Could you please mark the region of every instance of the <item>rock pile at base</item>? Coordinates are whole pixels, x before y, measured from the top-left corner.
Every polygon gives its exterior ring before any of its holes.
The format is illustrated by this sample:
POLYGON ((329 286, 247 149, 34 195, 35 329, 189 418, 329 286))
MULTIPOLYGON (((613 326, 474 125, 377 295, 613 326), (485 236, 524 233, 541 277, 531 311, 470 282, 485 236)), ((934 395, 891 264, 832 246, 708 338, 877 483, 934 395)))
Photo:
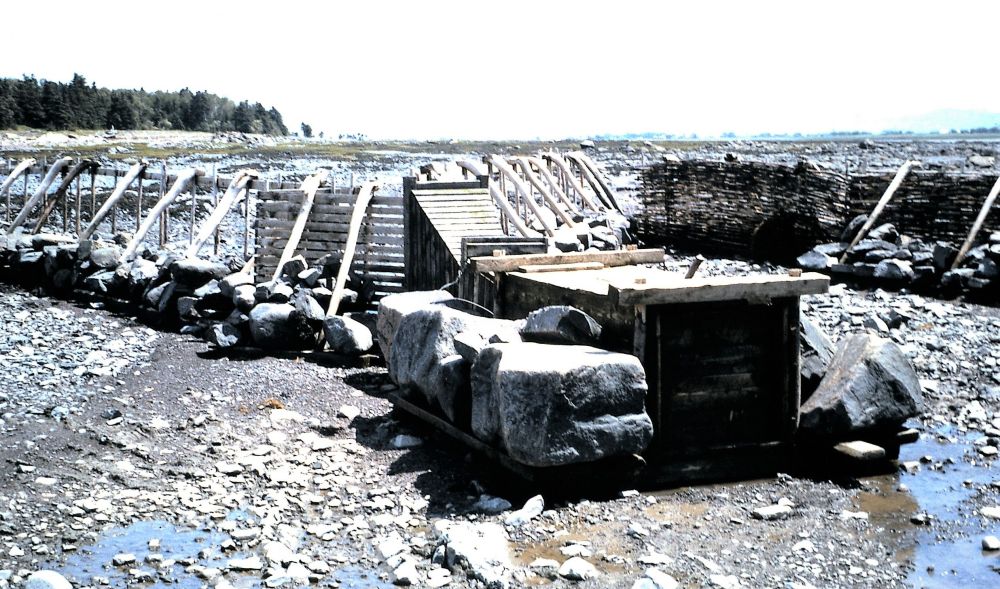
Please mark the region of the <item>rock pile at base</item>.
POLYGON ((838 242, 820 244, 797 258, 798 266, 805 270, 823 272, 843 279, 877 283, 888 288, 910 288, 939 291, 947 295, 966 293, 981 295, 988 298, 1000 298, 1000 232, 989 233, 984 241, 970 250, 955 269, 951 268, 958 254, 958 247, 953 243, 942 241, 930 243, 900 234, 893 224, 884 224, 877 227, 856 244, 841 262, 849 244, 859 232, 867 217, 861 214, 847 225, 838 242))
POLYGON ((339 308, 349 312, 332 322, 324 313, 330 302, 336 265, 324 258, 312 269, 301 256, 293 257, 285 266, 277 279, 256 284, 250 274, 241 271, 243 260, 181 259, 168 252, 157 253, 142 247, 134 259, 124 261, 122 246, 129 238, 123 234, 112 241, 92 240, 76 243, 63 236, 45 234, 29 235, 20 230, 0 239, 0 267, 17 279, 42 285, 57 294, 90 293, 108 299, 134 303, 153 312, 165 323, 181 323, 183 332, 202 336, 217 347, 252 346, 267 349, 296 350, 314 349, 330 336, 335 340, 332 348, 335 352, 354 355, 366 353, 373 345, 374 314, 365 313, 357 292, 347 288, 339 308))

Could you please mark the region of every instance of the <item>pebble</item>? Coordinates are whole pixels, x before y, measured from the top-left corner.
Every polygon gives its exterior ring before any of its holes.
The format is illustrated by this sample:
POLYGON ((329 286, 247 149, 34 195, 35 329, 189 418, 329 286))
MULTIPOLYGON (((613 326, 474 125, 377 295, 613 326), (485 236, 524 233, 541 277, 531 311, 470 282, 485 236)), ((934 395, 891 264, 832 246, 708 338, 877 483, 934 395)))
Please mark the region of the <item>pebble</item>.
POLYGON ((591 579, 599 575, 598 571, 594 565, 580 557, 576 556, 569 559, 562 564, 558 570, 558 575, 569 580, 580 581, 591 579))
POLYGON ((986 551, 996 551, 1000 550, 1000 539, 995 536, 990 535, 983 538, 981 542, 982 549, 986 551))
POLYGON ((395 449, 406 449, 418 447, 423 444, 423 440, 420 438, 415 436, 404 434, 399 434, 392 438, 390 442, 390 446, 395 449))

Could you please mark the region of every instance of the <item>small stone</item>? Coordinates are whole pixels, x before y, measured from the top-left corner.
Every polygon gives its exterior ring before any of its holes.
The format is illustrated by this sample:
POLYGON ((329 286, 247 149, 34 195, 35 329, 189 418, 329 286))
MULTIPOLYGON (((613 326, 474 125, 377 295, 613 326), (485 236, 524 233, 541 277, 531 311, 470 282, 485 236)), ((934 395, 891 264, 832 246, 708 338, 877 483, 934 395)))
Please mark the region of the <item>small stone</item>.
POLYGON ((980 510, 980 513, 982 516, 994 519, 1000 519, 1000 506, 988 506, 990 507, 985 507, 980 510))
POLYGON ((404 560, 401 564, 394 569, 392 575, 392 581, 395 585, 406 586, 417 584, 420 578, 414 562, 409 560, 404 560))
POLYGON ((347 419, 348 421, 352 421, 361 414, 360 410, 358 407, 351 405, 347 405, 345 404, 340 407, 338 411, 338 416, 347 419))
POLYGON ((120 553, 113 556, 112 563, 115 566, 123 566, 131 564, 136 562, 136 558, 134 554, 130 553, 120 553))
POLYGON ((522 508, 509 514, 505 518, 504 523, 509 526, 518 527, 530 521, 541 514, 544 509, 544 499, 540 494, 528 499, 522 508))
POLYGON ((230 559, 228 562, 228 569, 235 571, 258 571, 264 569, 264 563, 258 555, 246 558, 230 559))
POLYGON ((216 469, 222 474, 227 476, 231 476, 239 474, 243 471, 243 467, 238 464, 227 462, 218 462, 216 465, 216 469))
POLYGON ((29 575, 23 587, 25 589, 72 589, 72 584, 62 575, 56 571, 48 570, 40 570, 34 572, 29 575))
POLYGON ((771 505, 754 509, 751 513, 753 518, 767 521, 772 521, 785 519, 791 515, 792 509, 790 506, 777 504, 778 505, 771 505))
POLYGON ((424 441, 420 438, 415 436, 404 434, 399 434, 392 438, 390 442, 390 446, 395 449, 407 449, 421 446, 424 441))
POLYGON ((983 538, 981 544, 983 550, 988 551, 996 551, 1000 550, 1000 539, 995 536, 990 535, 983 538))
POLYGON ((574 581, 581 581, 593 578, 600 574, 594 565, 580 557, 572 557, 566 561, 559 567, 558 572, 559 576, 574 581))

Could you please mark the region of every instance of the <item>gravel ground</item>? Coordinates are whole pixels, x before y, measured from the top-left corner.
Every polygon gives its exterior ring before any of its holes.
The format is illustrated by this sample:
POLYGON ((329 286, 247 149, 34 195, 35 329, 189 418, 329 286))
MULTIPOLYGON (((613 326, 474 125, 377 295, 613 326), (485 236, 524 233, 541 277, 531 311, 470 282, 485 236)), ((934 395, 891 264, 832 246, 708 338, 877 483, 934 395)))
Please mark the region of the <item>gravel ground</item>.
MULTIPOLYGON (((518 507, 533 492, 462 447, 396 415, 385 398, 391 387, 382 368, 351 365, 333 356, 218 356, 201 342, 171 333, 156 334, 127 319, 5 289, 0 296, 0 316, 4 318, 5 404, 0 523, 0 584, 14 584, 39 567, 60 570, 80 586, 147 581, 154 586, 276 586, 283 578, 311 579, 318 586, 366 587, 392 584, 402 551, 414 563, 419 583, 451 578, 451 586, 482 586, 457 568, 451 577, 433 562, 433 523, 441 518, 478 525, 504 522, 505 514, 483 514, 483 495, 501 497, 518 507), (90 351, 107 352, 96 374, 76 369, 90 351)), ((863 328, 867 318, 897 313, 909 319, 887 333, 913 357, 930 401, 920 442, 903 450, 904 471, 877 477, 824 480, 782 474, 773 479, 622 494, 616 497, 551 495, 544 513, 520 527, 506 526, 511 552, 510 585, 629 587, 651 567, 670 574, 684 586, 761 587, 987 586, 998 582, 995 558, 978 550, 981 537, 1000 530, 980 509, 1000 503, 991 460, 980 448, 998 444, 1000 314, 995 309, 835 287, 830 295, 808 297, 804 309, 836 337, 863 328), (600 572, 594 579, 574 583, 551 572, 574 555, 581 556, 600 572), (752 510, 781 502, 793 506, 787 520, 755 520, 752 510)), ((709 274, 747 267, 741 263, 709 261, 709 274)))

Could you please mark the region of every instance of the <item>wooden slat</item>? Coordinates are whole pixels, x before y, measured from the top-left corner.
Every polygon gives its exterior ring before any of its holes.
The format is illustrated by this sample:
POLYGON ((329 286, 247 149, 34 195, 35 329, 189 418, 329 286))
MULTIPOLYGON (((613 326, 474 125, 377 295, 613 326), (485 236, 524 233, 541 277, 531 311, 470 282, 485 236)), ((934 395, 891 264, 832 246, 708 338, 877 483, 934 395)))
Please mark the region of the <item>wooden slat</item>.
POLYGON ((512 256, 491 257, 487 256, 472 258, 474 272, 508 272, 515 271, 522 266, 536 264, 560 264, 582 262, 599 262, 608 267, 663 262, 664 250, 655 248, 639 250, 604 252, 591 252, 548 254, 531 254, 512 256))

